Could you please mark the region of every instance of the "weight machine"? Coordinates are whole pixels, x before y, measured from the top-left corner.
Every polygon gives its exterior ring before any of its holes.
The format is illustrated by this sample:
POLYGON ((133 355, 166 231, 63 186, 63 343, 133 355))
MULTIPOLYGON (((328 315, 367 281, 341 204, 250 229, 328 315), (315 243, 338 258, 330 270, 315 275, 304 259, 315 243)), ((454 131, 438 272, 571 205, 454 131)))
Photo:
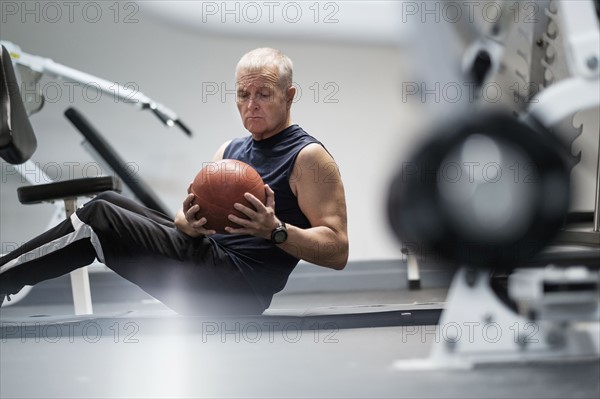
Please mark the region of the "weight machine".
POLYGON ((477 87, 493 84, 503 89, 502 100, 493 104, 479 97, 456 104, 426 104, 427 113, 437 118, 425 140, 410 159, 411 173, 401 169, 393 180, 389 193, 388 212, 392 227, 402 243, 423 246, 462 266, 452 282, 438 328, 438 336, 428 359, 395 362, 396 369, 469 368, 493 363, 594 359, 600 358, 599 298, 600 240, 600 159, 597 167, 593 223, 576 231, 566 224, 571 190, 570 173, 581 157, 571 155, 570 147, 582 130, 573 128, 572 115, 583 110, 598 109, 600 102, 600 31, 598 25, 598 2, 541 1, 532 3, 485 2, 496 6, 502 16, 493 21, 480 19, 467 23, 449 24, 418 21, 412 29, 430 39, 413 49, 424 66, 421 80, 429 84, 440 78, 477 87), (438 37, 459 37, 465 44, 461 52, 455 53, 438 37), (472 174, 474 166, 492 166, 495 173, 479 176, 472 174), (528 165, 530 174, 506 176, 516 165, 528 165), (528 22, 517 18, 531 4, 536 12, 528 22))

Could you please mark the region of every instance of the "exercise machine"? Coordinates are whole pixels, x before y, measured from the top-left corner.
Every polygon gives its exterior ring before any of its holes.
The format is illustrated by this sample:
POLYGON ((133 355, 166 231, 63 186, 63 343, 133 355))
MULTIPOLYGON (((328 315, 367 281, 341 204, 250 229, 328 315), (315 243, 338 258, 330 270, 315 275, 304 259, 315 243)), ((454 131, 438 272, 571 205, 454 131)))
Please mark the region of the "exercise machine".
MULTIPOLYGON (((485 364, 515 362, 600 359, 599 294, 600 245, 599 214, 600 163, 597 170, 593 225, 584 231, 571 232, 566 225, 571 191, 571 170, 581 157, 571 155, 571 144, 582 131, 573 127, 572 118, 576 112, 598 108, 600 104, 600 36, 597 2, 585 1, 575 3, 542 1, 534 3, 487 2, 498 7, 502 17, 473 24, 427 24, 419 26, 420 33, 427 29, 432 42, 456 28, 466 44, 458 56, 440 48, 440 43, 425 46, 430 58, 424 64, 447 66, 440 76, 477 88, 494 85, 502 89, 503 98, 492 103, 480 95, 451 105, 430 104, 437 119, 410 160, 401 166, 391 185, 388 206, 391 225, 402 243, 423 246, 462 266, 452 282, 429 358, 395 362, 396 369, 470 368, 485 364), (534 15, 528 22, 518 18, 533 4, 534 15), (443 57, 444 62, 437 62, 431 57, 443 57)), ((424 82, 433 82, 438 73, 430 69, 423 74, 424 82)))
MULTIPOLYGON (((3 91, 2 104, 3 108, 0 152, 3 159, 9 163, 22 166, 16 170, 27 173, 20 173, 32 186, 18 188, 19 201, 24 204, 33 204, 43 202, 50 202, 56 204, 56 210, 47 227, 52 227, 76 210, 78 197, 89 197, 106 190, 122 191, 124 181, 127 189, 145 205, 160 212, 168 214, 168 210, 151 189, 140 178, 133 179, 125 163, 114 149, 80 112, 71 107, 65 114, 69 120, 85 137, 84 146, 106 169, 114 172, 121 179, 111 176, 105 176, 37 185, 31 177, 31 171, 35 171, 37 176, 42 176, 45 181, 53 181, 30 159, 38 146, 29 116, 41 110, 44 104, 44 97, 39 93, 37 84, 43 75, 92 85, 102 91, 110 93, 142 110, 149 109, 168 127, 178 126, 186 135, 192 135, 191 131, 173 111, 137 91, 57 63, 50 59, 25 53, 15 44, 1 40, 2 52, 3 91), (58 200, 65 202, 63 207, 58 200)), ((76 314, 93 314, 88 273, 88 267, 71 272, 71 283, 76 314)), ((29 293, 31 287, 26 287, 5 304, 9 305, 17 303, 29 293)))

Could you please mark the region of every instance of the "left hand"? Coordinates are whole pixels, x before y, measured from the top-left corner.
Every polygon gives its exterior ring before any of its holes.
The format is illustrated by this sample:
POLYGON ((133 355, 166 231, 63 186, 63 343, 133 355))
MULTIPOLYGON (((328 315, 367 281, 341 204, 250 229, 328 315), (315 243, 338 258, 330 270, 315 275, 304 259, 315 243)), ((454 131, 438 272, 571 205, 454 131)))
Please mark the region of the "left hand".
POLYGON ((241 226, 240 228, 226 227, 225 230, 231 234, 243 234, 252 235, 270 240, 272 231, 278 226, 279 222, 275 214, 275 200, 274 191, 265 183, 266 201, 266 205, 253 195, 249 193, 244 194, 245 198, 256 208, 252 209, 239 203, 234 204, 235 209, 246 215, 247 219, 241 218, 232 214, 228 215, 229 220, 241 226))

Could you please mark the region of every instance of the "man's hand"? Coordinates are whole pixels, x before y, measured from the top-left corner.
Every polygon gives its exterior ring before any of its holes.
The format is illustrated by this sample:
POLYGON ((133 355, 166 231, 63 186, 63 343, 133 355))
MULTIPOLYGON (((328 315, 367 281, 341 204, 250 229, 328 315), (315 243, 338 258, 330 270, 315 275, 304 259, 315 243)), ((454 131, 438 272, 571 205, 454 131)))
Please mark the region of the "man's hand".
POLYGON ((275 215, 275 198, 273 190, 265 183, 266 200, 266 204, 264 204, 252 194, 247 193, 243 196, 256 208, 252 209, 239 203, 234 204, 235 209, 243 213, 248 219, 241 218, 234 215, 229 215, 228 219, 242 227, 238 228, 226 227, 227 232, 233 234, 246 234, 268 239, 270 239, 272 231, 277 227, 279 223, 275 215))
POLYGON ((205 229, 204 226, 207 222, 207 218, 203 217, 197 220, 196 215, 199 211, 200 207, 193 203, 195 196, 188 191, 188 195, 184 200, 182 209, 179 210, 175 218, 175 224, 178 229, 189 236, 195 238, 197 237, 208 236, 216 233, 216 231, 205 229))

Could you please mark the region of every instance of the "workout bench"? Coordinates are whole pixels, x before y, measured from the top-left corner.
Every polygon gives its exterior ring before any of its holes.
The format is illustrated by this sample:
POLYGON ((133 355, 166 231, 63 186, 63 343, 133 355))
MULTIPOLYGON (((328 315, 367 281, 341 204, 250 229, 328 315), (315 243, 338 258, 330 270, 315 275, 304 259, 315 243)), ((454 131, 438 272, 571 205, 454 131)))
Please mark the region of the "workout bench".
MULTIPOLYGON (((43 173, 31 159, 37 147, 37 142, 34 131, 22 100, 18 82, 9 54, 5 47, 1 45, 0 61, 1 65, 0 86, 0 157, 10 164, 27 164, 27 170, 36 170, 43 173)), ((121 182, 118 178, 111 176, 76 179, 39 185, 26 186, 18 188, 18 197, 20 202, 24 204, 63 201, 67 219, 76 209, 77 198, 90 197, 104 191, 121 191, 121 182)), ((93 313, 87 268, 82 268, 71 273, 71 280, 75 314, 89 314, 93 313)))

